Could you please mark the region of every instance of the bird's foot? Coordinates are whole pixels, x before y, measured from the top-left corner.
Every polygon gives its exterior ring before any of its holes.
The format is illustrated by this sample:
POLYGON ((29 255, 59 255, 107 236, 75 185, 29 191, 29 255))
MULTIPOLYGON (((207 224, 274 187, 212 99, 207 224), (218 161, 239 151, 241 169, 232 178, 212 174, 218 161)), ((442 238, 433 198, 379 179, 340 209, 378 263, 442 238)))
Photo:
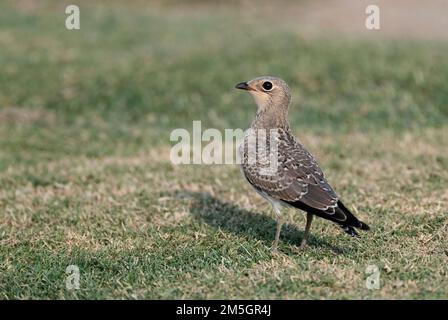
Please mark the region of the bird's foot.
POLYGON ((271 248, 271 253, 274 255, 278 254, 278 243, 276 243, 274 242, 271 248))
POLYGON ((307 242, 304 238, 301 242, 299 249, 300 250, 305 250, 307 246, 307 242))

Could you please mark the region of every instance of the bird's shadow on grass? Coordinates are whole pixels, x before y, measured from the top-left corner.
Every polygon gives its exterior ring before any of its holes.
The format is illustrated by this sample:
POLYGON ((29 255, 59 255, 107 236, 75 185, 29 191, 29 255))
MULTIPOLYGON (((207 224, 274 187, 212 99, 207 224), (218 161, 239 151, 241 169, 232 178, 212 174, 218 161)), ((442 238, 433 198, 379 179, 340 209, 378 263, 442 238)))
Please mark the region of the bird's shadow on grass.
MULTIPOLYGON (((184 191, 178 191, 170 196, 180 199, 188 199, 190 203, 189 211, 195 218, 223 231, 232 233, 239 236, 245 236, 260 240, 269 246, 272 244, 274 237, 277 223, 273 216, 269 216, 246 210, 232 204, 220 200, 207 193, 184 191)), ((285 223, 282 228, 280 240, 283 243, 294 246, 290 251, 282 253, 292 253, 297 250, 304 235, 304 231, 299 229, 293 224, 285 223)), ((324 240, 317 238, 311 233, 308 239, 308 245, 312 247, 325 247, 336 254, 344 253, 344 250, 331 244, 324 240)))

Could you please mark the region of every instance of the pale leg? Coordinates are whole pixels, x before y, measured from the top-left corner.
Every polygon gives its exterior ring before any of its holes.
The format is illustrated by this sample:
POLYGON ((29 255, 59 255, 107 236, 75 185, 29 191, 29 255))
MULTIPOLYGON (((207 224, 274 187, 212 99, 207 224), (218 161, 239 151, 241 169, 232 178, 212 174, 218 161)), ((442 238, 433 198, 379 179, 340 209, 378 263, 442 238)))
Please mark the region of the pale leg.
POLYGON ((281 214, 280 209, 275 205, 273 205, 274 210, 276 215, 276 219, 277 223, 276 232, 274 243, 273 243, 271 251, 274 253, 278 252, 277 251, 279 239, 283 222, 281 219, 281 214))
POLYGON ((300 248, 302 249, 306 246, 308 237, 309 236, 311 224, 313 219, 313 215, 311 213, 307 213, 307 217, 305 230, 303 238, 301 242, 300 248))

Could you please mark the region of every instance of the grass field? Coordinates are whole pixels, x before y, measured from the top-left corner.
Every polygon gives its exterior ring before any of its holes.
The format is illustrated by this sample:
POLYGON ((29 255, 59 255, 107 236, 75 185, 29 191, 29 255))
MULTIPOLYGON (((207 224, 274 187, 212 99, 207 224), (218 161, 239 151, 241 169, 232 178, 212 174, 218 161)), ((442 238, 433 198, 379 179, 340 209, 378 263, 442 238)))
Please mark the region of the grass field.
POLYGON ((307 37, 285 24, 244 15, 235 2, 219 9, 194 1, 197 10, 178 5, 175 1, 149 6, 137 1, 125 6, 114 0, 96 4, 81 0, 81 31, 66 31, 63 2, 5 1, 0 7, 0 299, 64 299, 203 298, 246 299, 351 298, 374 299, 448 299, 448 44, 441 41, 341 37, 331 34, 307 37), (170 145, 169 136, 173 128, 191 129, 193 120, 201 120, 203 128, 247 128, 256 110, 250 97, 233 89, 233 84, 266 74, 283 77, 294 91, 290 120, 297 137, 315 154, 335 189, 353 211, 373 228, 356 241, 325 220, 314 221, 309 248, 298 251, 305 220, 301 212, 285 212, 288 223, 283 229, 279 255, 271 256, 270 249, 275 230, 275 220, 270 207, 245 184, 236 165, 172 165, 169 160, 170 145), (70 265, 77 265, 81 273, 79 290, 66 290, 66 267, 70 265), (380 268, 380 289, 366 289, 366 267, 373 264, 380 268))

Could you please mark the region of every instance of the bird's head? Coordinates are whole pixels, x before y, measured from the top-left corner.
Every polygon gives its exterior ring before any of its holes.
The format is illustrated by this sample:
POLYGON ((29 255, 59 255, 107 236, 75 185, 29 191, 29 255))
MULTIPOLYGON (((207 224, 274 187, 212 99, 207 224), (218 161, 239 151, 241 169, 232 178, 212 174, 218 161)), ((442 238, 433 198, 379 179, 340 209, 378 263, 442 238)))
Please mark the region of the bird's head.
POLYGON ((242 82, 237 84, 234 88, 245 90, 249 92, 253 97, 257 105, 260 110, 264 110, 268 108, 278 108, 287 109, 290 103, 291 99, 290 89, 284 80, 274 77, 266 76, 256 78, 247 82, 242 82))

